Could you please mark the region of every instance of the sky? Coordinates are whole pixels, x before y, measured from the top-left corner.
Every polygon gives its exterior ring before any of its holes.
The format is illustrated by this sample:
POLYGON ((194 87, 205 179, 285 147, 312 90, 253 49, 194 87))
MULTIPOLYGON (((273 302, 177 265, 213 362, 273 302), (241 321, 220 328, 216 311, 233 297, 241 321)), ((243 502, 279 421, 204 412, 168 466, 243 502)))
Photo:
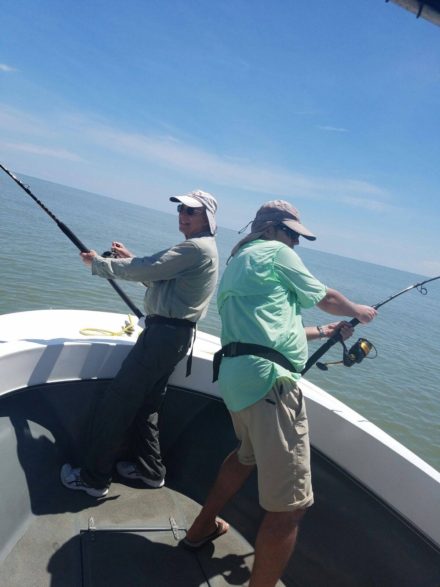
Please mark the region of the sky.
POLYGON ((3 0, 0 29, 0 162, 13 171, 172 213, 168 197, 199 189, 213 193, 219 201, 218 225, 238 230, 250 221, 261 204, 272 199, 288 200, 299 210, 302 222, 319 237, 304 246, 428 276, 440 274, 440 28, 386 0, 310 0, 301 3, 288 0, 84 0, 3 0))

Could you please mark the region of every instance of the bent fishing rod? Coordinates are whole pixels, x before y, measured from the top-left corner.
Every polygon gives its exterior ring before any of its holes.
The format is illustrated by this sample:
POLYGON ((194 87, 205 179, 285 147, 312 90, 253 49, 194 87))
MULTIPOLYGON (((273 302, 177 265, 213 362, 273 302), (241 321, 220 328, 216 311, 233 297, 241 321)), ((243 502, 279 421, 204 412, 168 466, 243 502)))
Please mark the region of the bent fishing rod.
MULTIPOLYGON (((332 347, 338 342, 343 343, 340 333, 338 331, 331 337, 312 354, 301 373, 303 375, 332 347)), ((417 289, 423 296, 427 294, 426 284, 435 280, 440 279, 440 275, 409 286, 398 292, 392 295, 386 299, 372 306, 376 310, 403 294, 413 289, 417 289)), ((361 339, 350 349, 349 353, 352 353, 351 358, 348 358, 348 365, 345 361, 343 361, 346 366, 351 366, 349 363, 360 362, 374 346, 365 339, 361 339)), ((353 327, 357 326, 360 322, 356 317, 348 322, 353 327)), ((344 357, 348 354, 345 352, 344 357)))
MULTIPOLYGON (((75 234, 48 209, 32 192, 29 187, 22 182, 11 172, 3 165, 0 162, 0 168, 22 189, 41 207, 58 226, 60 229, 73 243, 82 253, 88 253, 90 251, 75 234)), ((107 279, 107 280, 113 288, 132 311, 139 319, 143 317, 142 313, 120 287, 111 279, 107 279)))

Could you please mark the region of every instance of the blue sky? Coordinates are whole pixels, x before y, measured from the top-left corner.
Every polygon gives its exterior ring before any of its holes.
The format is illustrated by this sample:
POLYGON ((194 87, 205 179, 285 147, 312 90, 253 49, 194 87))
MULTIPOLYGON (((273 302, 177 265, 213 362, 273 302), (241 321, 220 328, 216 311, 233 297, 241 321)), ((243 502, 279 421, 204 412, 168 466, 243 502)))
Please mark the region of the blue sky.
POLYGON ((440 274, 439 197, 440 173, 440 28, 385 0, 309 0, 305 2, 254 0, 135 0, 115 1, 3 0, 0 43, 0 160, 10 170, 171 212, 168 196, 200 188, 214 193, 219 201, 219 225, 238 230, 249 221, 263 201, 278 198, 289 200, 299 209, 303 222, 319 236, 317 242, 305 246, 426 275, 440 274))

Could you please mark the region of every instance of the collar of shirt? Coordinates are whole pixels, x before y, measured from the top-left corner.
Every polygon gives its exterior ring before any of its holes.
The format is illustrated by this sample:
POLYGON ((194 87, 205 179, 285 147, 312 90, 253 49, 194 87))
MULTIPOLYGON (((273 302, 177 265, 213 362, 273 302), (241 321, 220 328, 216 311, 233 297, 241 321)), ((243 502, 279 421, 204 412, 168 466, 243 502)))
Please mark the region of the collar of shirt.
MULTIPOLYGON (((190 239, 194 238, 197 238, 207 236, 213 236, 210 231, 204 231, 194 234, 190 237, 189 237, 190 239)), ((190 240, 189 239, 185 239, 188 240, 190 240)))

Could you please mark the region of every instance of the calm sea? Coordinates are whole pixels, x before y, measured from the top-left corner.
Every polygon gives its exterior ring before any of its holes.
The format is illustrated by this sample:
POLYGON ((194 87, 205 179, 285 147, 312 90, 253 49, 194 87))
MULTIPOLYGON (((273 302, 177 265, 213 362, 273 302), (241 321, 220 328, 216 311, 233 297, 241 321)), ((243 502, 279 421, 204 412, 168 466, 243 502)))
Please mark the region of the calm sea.
MULTIPOLYGON (((386 431, 440 471, 440 398, 438 378, 440 317, 440 280, 430 284, 427 296, 413 290, 384 306, 378 318, 370 325, 359 327, 350 344, 360 336, 368 338, 377 348, 378 356, 373 360, 366 359, 353 367, 333 366, 326 373, 313 367, 306 377, 325 389, 386 431)), ((0 313, 52 308, 90 309, 127 312, 127 308, 106 281, 92 276, 79 259, 77 250, 57 226, 30 197, 2 172, 0 179, 0 274, 0 313)), ((108 249, 112 240, 120 240, 138 255, 150 254, 180 241, 174 206, 170 204, 170 214, 28 177, 21 177, 36 196, 89 247, 101 252, 108 249)), ((358 303, 375 304, 408 286, 422 280, 422 276, 317 251, 312 248, 299 247, 298 251, 309 268, 324 283, 339 290, 358 303)), ((218 240, 222 268, 238 236, 235 231, 219 228, 218 240)), ((213 301, 207 316, 199 327, 218 336, 220 325, 213 301)), ((122 288, 142 311, 143 286, 120 282, 122 288)), ((305 313, 304 322, 310 325, 332 321, 330 317, 314 309, 305 313)), ((342 346, 336 345, 326 356, 326 360, 342 359, 342 346)), ((310 343, 310 351, 316 350, 318 343, 310 343)))

